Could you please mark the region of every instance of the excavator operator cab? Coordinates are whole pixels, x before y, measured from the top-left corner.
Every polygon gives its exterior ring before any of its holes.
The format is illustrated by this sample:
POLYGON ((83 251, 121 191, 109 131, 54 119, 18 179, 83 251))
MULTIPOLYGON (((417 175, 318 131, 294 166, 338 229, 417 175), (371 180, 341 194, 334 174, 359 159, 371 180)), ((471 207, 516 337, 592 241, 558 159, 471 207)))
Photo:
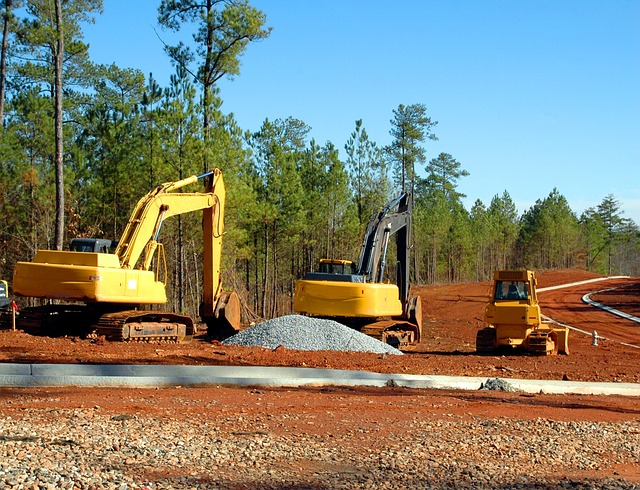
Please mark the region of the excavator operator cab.
POLYGON ((112 240, 95 238, 74 238, 70 244, 70 251, 83 252, 112 253, 117 245, 117 242, 112 240))
POLYGON ((321 259, 319 266, 319 272, 329 274, 356 274, 356 266, 353 262, 348 260, 332 259, 321 259))
POLYGON ((364 282, 363 276, 356 273, 356 264, 349 260, 335 259, 326 259, 320 259, 319 269, 318 272, 310 272, 304 275, 304 280, 325 281, 349 282, 356 283, 360 283, 364 282))

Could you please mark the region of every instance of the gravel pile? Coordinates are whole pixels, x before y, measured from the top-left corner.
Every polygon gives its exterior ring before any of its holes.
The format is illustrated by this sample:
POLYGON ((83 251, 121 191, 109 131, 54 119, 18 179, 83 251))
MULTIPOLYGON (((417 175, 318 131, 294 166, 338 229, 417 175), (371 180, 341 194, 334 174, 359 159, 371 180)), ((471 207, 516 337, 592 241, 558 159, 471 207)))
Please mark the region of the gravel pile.
POLYGON ((503 379, 497 378, 492 379, 488 379, 486 382, 482 383, 479 389, 482 390, 500 391, 507 392, 516 392, 520 391, 512 386, 510 383, 503 379))
POLYGON ((635 467, 640 459, 640 425, 638 421, 616 423, 558 422, 541 419, 518 421, 500 418, 484 420, 422 420, 411 417, 397 420, 392 431, 382 433, 363 422, 336 433, 296 429, 292 422, 306 424, 305 416, 276 411, 267 415, 207 413, 199 420, 105 414, 96 409, 31 410, 22 417, 0 417, 0 488, 13 490, 26 489, 283 489, 404 489, 409 488, 462 489, 638 489, 638 485, 615 474, 610 468, 635 467), (294 428, 276 433, 271 428, 284 426, 294 428), (584 476, 567 478, 567 473, 584 476))
POLYGON ((294 350, 321 351, 326 350, 379 353, 402 355, 401 351, 391 346, 337 322, 298 315, 287 315, 257 324, 225 340, 222 344, 231 345, 256 346, 274 349, 280 346, 294 350))

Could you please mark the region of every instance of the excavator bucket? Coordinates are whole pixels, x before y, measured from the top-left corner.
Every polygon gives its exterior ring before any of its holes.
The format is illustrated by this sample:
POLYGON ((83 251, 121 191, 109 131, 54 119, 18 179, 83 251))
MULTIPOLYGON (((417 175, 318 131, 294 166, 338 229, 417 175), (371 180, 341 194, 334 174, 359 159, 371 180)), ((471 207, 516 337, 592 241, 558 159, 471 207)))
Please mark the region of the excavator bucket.
POLYGON ((231 336, 238 332, 241 328, 240 300, 237 293, 233 292, 223 292, 217 301, 213 317, 204 319, 208 329, 208 335, 213 339, 222 340, 231 336))
POLYGON ((420 333, 422 329, 422 309, 421 298, 418 296, 413 296, 409 298, 407 316, 409 321, 417 326, 420 333))

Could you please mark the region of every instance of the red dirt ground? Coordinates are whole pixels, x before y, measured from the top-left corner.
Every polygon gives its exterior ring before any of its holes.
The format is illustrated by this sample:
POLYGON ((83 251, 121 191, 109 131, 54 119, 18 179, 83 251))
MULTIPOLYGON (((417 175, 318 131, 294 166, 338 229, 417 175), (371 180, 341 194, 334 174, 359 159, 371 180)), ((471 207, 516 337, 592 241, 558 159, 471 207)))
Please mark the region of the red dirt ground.
MULTIPOLYGON (((580 298, 585 294, 625 285, 620 296, 611 291, 592 295, 593 300, 614 304, 631 313, 640 314, 639 279, 622 277, 538 293, 543 313, 555 320, 583 330, 586 334, 571 332, 569 339, 570 355, 539 357, 523 355, 479 356, 474 353, 475 334, 483 325, 483 310, 489 295, 490 283, 473 283, 417 287, 413 291, 422 297, 424 320, 423 340, 417 348, 403 356, 334 352, 309 352, 224 346, 200 339, 187 344, 149 344, 109 343, 73 338, 47 338, 30 336, 20 332, 0 331, 0 362, 39 363, 114 363, 297 366, 363 370, 380 372, 541 379, 640 383, 640 325, 584 304, 580 298), (600 340, 597 347, 592 346, 591 331, 612 340, 600 340)), ((365 419, 371 421, 388 418, 389 403, 400 406, 419 417, 510 417, 522 419, 542 417, 559 420, 636 420, 640 414, 640 402, 634 398, 616 397, 529 395, 494 392, 454 392, 437 390, 322 388, 285 389, 259 388, 260 399, 285 404, 292 413, 308 413, 332 406, 354 425, 365 419)), ((213 397, 224 401, 229 410, 244 413, 269 405, 255 403, 255 391, 248 388, 215 388, 181 390, 93 389, 58 388, 48 389, 0 389, 0 399, 12 398, 12 405, 0 404, 0 413, 8 414, 33 407, 99 407, 115 413, 126 411, 148 414, 174 413, 182 417, 190 416, 191 407, 200 414, 201 401, 213 397)), ((539 288, 598 278, 596 274, 573 270, 538 272, 539 288)), ((631 477, 640 479, 635 469, 631 477)))
MULTIPOLYGON (((611 381, 640 383, 640 325, 585 304, 580 300, 584 294, 605 290, 610 291, 592 295, 592 299, 617 306, 630 313, 640 315, 640 278, 617 278, 541 292, 539 298, 543 314, 557 321, 585 332, 572 331, 569 337, 570 356, 550 356, 545 358, 523 355, 475 356, 475 337, 477 330, 483 326, 483 311, 490 293, 490 282, 416 287, 413 292, 422 298, 424 325, 422 343, 403 356, 394 356, 330 351, 316 352, 225 346, 198 338, 187 344, 106 343, 91 339, 38 337, 10 331, 0 331, 0 362, 39 363, 96 363, 301 366, 397 373, 524 378, 531 379, 566 379, 578 381, 611 381), (608 340, 599 340, 599 347, 593 347, 591 333, 594 329, 608 340), (622 345, 621 341, 637 347, 622 345)), ((598 278, 597 274, 576 270, 561 270, 538 273, 538 289, 598 278)))

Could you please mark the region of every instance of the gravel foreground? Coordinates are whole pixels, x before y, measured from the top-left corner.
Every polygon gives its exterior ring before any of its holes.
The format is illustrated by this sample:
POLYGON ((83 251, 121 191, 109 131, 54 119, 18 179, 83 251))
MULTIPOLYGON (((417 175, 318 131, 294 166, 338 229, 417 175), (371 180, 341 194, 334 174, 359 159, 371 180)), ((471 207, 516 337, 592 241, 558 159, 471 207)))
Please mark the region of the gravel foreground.
POLYGON ((637 489, 638 485, 617 477, 611 469, 619 466, 636 467, 640 464, 640 420, 613 423, 557 422, 539 418, 527 421, 503 419, 443 420, 397 420, 397 429, 386 433, 355 427, 342 434, 296 431, 273 432, 269 427, 282 426, 286 418, 301 417, 281 412, 255 415, 212 416, 210 407, 203 407, 202 420, 183 420, 132 415, 106 415, 97 407, 90 409, 29 410, 23 417, 0 417, 0 489, 404 489, 413 488, 464 489, 637 489), (566 478, 565 474, 604 475, 600 477, 566 478))

